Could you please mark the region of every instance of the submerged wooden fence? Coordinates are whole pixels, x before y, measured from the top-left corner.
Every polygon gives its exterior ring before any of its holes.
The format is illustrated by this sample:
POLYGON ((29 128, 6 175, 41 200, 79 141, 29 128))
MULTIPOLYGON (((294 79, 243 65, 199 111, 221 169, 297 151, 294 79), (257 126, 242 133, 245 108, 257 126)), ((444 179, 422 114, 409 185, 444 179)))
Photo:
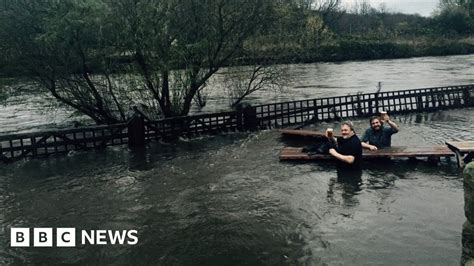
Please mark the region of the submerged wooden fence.
POLYGON ((384 110, 392 114, 396 114, 412 112, 432 111, 451 108, 456 108, 474 106, 474 84, 468 85, 415 89, 375 93, 371 93, 313 99, 261 105, 255 106, 257 115, 257 119, 260 128, 271 126, 281 126, 302 123, 310 119, 312 122, 370 116, 378 113, 379 111, 384 110))
POLYGON ((0 135, 0 159, 5 162, 15 159, 27 157, 46 156, 52 154, 56 154, 67 153, 72 150, 84 150, 128 143, 128 139, 127 124, 117 124, 111 125, 88 127, 60 130, 18 134, 0 135))
POLYGON ((322 98, 267 104, 252 106, 235 111, 190 116, 178 117, 152 121, 141 115, 137 115, 128 122, 120 124, 20 134, 0 135, 0 160, 5 161, 27 157, 44 156, 54 154, 66 153, 72 150, 80 150, 98 148, 114 145, 128 144, 132 146, 143 146, 148 140, 174 138, 181 136, 191 137, 202 134, 215 134, 227 131, 233 131, 252 130, 284 126, 301 123, 369 116, 384 110, 392 114, 399 113, 431 111, 450 108, 474 107, 474 84, 466 85, 406 90, 322 98))

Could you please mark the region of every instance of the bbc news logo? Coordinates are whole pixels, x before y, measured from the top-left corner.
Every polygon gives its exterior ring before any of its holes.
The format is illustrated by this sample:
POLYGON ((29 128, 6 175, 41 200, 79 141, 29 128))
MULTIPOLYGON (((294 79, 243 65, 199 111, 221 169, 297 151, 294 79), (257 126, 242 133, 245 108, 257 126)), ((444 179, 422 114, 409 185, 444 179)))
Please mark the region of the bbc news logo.
POLYGON ((29 228, 11 228, 10 236, 11 242, 11 247, 53 247, 53 243, 57 247, 75 247, 78 239, 81 245, 134 245, 138 243, 137 230, 81 230, 77 236, 75 228, 56 228, 54 235, 53 232, 53 228, 32 228, 33 230, 29 228))

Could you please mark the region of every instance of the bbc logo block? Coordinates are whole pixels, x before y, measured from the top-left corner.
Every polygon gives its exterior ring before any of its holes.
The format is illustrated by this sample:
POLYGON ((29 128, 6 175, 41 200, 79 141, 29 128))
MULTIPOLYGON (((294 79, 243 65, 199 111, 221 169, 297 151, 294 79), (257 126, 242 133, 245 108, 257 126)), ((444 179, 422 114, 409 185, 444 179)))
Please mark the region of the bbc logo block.
POLYGON ((59 247, 74 247, 76 244, 76 233, 75 228, 57 228, 56 233, 56 245, 59 247))
MULTIPOLYGON (((31 239, 34 247, 53 247, 53 243, 54 237, 53 232, 53 228, 33 228, 32 235, 30 228, 11 228, 11 247, 30 247, 31 239)), ((56 247, 76 247, 76 232, 75 228, 56 228, 56 247)))
POLYGON ((138 242, 138 230, 79 230, 76 243, 76 228, 55 228, 55 229, 47 227, 43 228, 18 228, 10 228, 11 247, 75 247, 77 242, 81 245, 136 245, 138 242))
POLYGON ((33 238, 33 245, 37 247, 52 247, 52 237, 53 232, 52 228, 34 228, 33 233, 34 231, 33 238))
POLYGON ((29 235, 30 237, 29 228, 11 228, 11 246, 14 247, 29 247, 30 245, 30 240, 29 235))

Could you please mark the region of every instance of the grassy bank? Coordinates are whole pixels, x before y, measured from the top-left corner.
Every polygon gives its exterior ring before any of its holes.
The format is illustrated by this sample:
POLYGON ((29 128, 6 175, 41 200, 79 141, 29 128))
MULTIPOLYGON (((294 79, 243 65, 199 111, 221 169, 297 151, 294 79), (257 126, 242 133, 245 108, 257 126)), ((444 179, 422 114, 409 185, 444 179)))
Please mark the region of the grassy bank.
MULTIPOLYGON (((252 50, 252 53, 245 52, 233 62, 230 63, 233 65, 247 65, 257 63, 269 63, 274 64, 297 63, 332 62, 359 60, 394 59, 401 58, 474 54, 474 37, 456 38, 451 39, 445 38, 433 38, 416 36, 414 38, 377 40, 351 37, 340 38, 336 40, 327 41, 316 47, 307 44, 302 45, 292 41, 274 41, 266 40, 255 43, 255 41, 250 48, 244 50, 252 50)), ((24 75, 21 68, 15 67, 15 63, 0 65, 0 77, 16 77, 24 75)), ((120 64, 130 62, 130 58, 121 57, 116 60, 120 64)), ((182 68, 184 66, 177 63, 173 68, 182 68)))
POLYGON ((460 39, 419 38, 409 39, 385 40, 370 40, 359 38, 345 38, 322 44, 318 47, 311 47, 307 48, 294 44, 282 43, 270 46, 266 45, 261 45, 253 55, 246 55, 241 59, 243 64, 248 64, 257 62, 290 63, 330 62, 335 61, 364 60, 387 59, 417 57, 474 54, 474 37, 469 37, 460 39))

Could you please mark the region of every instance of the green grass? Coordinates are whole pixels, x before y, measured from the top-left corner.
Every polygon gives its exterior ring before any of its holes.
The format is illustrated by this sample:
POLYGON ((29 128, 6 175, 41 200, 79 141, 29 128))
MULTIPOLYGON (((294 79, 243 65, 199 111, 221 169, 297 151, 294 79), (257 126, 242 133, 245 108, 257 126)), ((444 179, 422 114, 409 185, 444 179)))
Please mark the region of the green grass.
POLYGON ((314 45, 297 43, 288 39, 274 40, 267 40, 261 39, 256 43, 247 46, 246 48, 254 52, 245 55, 240 60, 244 63, 251 63, 265 61, 275 63, 302 63, 326 61, 368 60, 430 56, 441 56, 446 55, 469 54, 474 53, 474 37, 469 37, 457 39, 453 39, 429 37, 414 37, 387 39, 372 39, 361 36, 345 36, 347 37, 337 39, 327 40, 323 42, 318 46, 314 45))

